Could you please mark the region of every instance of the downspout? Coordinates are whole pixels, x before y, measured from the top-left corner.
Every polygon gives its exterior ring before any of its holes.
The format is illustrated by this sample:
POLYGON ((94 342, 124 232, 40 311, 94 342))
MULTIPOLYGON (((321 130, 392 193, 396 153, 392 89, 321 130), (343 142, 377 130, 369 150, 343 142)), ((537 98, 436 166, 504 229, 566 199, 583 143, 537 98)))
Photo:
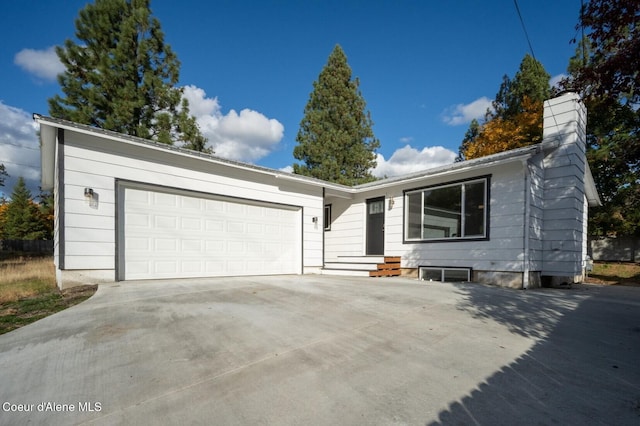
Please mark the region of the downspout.
POLYGON ((525 203, 524 214, 523 251, 524 249, 523 258, 523 289, 525 290, 529 288, 530 270, 529 254, 530 236, 530 222, 531 198, 530 175, 529 164, 528 159, 522 161, 524 172, 524 187, 525 203))
MULTIPOLYGON (((323 185, 322 190, 322 215, 323 219, 322 226, 322 249, 321 253, 322 259, 322 269, 324 269, 325 265, 325 230, 324 215, 326 203, 326 189, 323 185)), ((332 218, 328 218, 329 221, 332 218)))

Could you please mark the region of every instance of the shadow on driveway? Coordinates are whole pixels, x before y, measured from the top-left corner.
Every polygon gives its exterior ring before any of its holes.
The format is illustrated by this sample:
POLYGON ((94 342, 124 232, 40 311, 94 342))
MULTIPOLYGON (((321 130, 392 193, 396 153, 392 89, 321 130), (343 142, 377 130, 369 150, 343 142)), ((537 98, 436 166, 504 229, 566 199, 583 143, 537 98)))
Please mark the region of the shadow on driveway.
POLYGON ((640 288, 608 287, 579 285, 569 290, 554 290, 550 289, 530 291, 522 298, 512 298, 510 294, 488 293, 472 286, 462 285, 455 290, 463 295, 463 301, 457 307, 480 319, 491 319, 508 327, 511 332, 540 340, 529 351, 482 382, 469 394, 439 413, 438 420, 428 425, 475 424, 553 424, 574 425, 595 424, 618 425, 640 425, 640 288))
POLYGON ((0 424, 223 424, 332 425, 339 424, 504 425, 527 424, 640 424, 640 289, 576 286, 571 290, 514 290, 470 284, 427 283, 403 278, 383 279, 316 276, 274 276, 177 281, 131 282, 101 286, 93 299, 0 337, 0 424), (40 402, 63 404, 67 411, 37 411, 40 402), (35 407, 31 412, 18 411, 18 404, 35 407))

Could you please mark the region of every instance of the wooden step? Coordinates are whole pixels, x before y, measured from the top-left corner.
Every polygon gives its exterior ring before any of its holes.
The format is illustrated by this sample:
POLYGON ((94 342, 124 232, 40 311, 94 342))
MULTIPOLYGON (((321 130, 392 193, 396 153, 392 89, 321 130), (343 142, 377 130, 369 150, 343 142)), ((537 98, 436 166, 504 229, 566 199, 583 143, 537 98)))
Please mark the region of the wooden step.
POLYGON ((398 263, 387 263, 377 264, 377 270, 396 269, 400 269, 400 262, 396 262, 398 263))
POLYGON ((348 269, 357 270, 364 270, 368 271, 371 270, 376 269, 377 265, 374 263, 366 263, 344 262, 326 262, 323 268, 329 269, 333 269, 350 270, 348 269))
POLYGON ((383 277, 396 276, 400 276, 402 272, 398 269, 399 270, 383 270, 369 271, 369 276, 372 277, 383 277))
POLYGON ((321 274, 336 275, 359 276, 379 277, 401 276, 401 256, 338 256, 336 260, 326 261, 321 274))

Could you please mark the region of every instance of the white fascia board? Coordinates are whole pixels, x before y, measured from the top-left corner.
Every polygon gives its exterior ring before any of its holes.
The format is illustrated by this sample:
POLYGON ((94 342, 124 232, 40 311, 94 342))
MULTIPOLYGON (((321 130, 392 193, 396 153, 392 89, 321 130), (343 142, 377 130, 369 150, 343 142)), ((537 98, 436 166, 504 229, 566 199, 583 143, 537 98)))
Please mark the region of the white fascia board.
POLYGON ((498 159, 482 163, 475 162, 458 167, 466 162, 455 163, 451 166, 447 166, 444 168, 432 169, 432 172, 427 171, 418 175, 410 176, 404 179, 395 179, 389 182, 382 181, 378 184, 367 185, 366 187, 356 187, 358 192, 364 192, 388 188, 408 184, 426 179, 458 174, 472 170, 478 170, 496 166, 513 162, 520 162, 532 156, 531 151, 521 155, 498 159))
POLYGON ((597 190, 593 176, 588 163, 586 163, 585 178, 585 193, 590 207, 595 207, 602 206, 602 202, 597 190))
POLYGON ((331 183, 315 179, 267 168, 224 159, 217 158, 210 155, 171 146, 172 145, 159 145, 158 143, 93 127, 41 116, 34 114, 35 121, 40 124, 42 129, 46 127, 51 128, 55 139, 55 129, 57 128, 91 136, 98 137, 124 144, 138 146, 157 151, 174 154, 192 159, 197 159, 227 167, 253 172, 310 186, 329 188, 339 191, 351 192, 351 188, 346 186, 331 183))
POLYGON ((55 169, 56 130, 56 127, 44 123, 40 123, 40 127, 41 173, 41 186, 43 191, 50 191, 54 189, 55 169))

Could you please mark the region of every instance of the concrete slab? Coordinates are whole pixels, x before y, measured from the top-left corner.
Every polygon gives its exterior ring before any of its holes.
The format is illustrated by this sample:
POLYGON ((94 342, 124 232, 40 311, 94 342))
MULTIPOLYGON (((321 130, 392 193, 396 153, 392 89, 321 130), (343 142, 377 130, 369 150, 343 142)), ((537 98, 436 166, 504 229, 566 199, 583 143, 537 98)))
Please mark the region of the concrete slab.
POLYGON ((640 413, 640 288, 617 288, 579 285, 570 290, 547 289, 520 291, 474 284, 426 283, 404 278, 379 279, 309 275, 166 281, 126 282, 101 286, 93 298, 77 306, 0 337, 0 424, 282 424, 286 425, 311 424, 639 424, 640 413))

